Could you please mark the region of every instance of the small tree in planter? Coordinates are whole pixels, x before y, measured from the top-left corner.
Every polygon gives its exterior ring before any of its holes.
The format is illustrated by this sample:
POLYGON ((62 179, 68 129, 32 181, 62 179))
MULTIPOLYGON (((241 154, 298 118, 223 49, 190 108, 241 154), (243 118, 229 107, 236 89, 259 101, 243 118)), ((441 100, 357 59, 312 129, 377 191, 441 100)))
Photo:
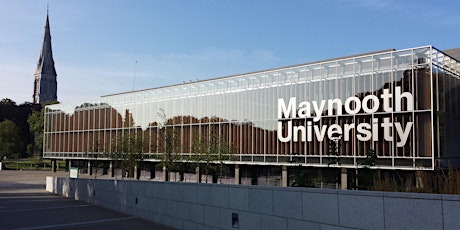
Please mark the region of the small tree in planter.
POLYGON ((202 169, 206 176, 205 181, 207 184, 208 180, 208 176, 211 172, 214 175, 213 182, 217 182, 217 177, 221 178, 223 174, 228 171, 228 167, 223 163, 226 161, 233 161, 233 155, 236 151, 235 147, 222 137, 219 136, 218 127, 215 125, 211 125, 209 133, 195 136, 193 141, 192 152, 192 162, 193 162, 202 169))

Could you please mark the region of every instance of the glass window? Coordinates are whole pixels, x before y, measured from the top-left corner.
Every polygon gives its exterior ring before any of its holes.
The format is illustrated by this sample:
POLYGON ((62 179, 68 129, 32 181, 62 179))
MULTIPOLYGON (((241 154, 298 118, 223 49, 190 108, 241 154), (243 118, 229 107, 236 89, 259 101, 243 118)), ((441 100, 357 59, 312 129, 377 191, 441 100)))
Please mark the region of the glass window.
POLYGON ((412 66, 413 62, 412 55, 413 55, 412 50, 403 50, 405 51, 394 52, 393 64, 393 68, 409 68, 412 66))

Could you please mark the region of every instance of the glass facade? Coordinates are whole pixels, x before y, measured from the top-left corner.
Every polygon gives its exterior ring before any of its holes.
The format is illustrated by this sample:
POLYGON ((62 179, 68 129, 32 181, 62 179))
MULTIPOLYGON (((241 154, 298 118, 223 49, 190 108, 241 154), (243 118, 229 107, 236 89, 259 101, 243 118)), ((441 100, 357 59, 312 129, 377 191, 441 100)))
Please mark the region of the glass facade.
POLYGON ((178 141, 172 151, 185 157, 194 155, 193 149, 197 139, 218 140, 223 144, 235 147, 234 158, 228 163, 278 165, 299 165, 325 167, 332 165, 353 168, 363 165, 369 152, 374 151, 378 157, 376 166, 385 169, 428 169, 460 163, 460 145, 455 141, 460 133, 459 97, 460 93, 460 63, 431 46, 376 53, 233 76, 107 96, 83 102, 59 104, 47 106, 45 112, 44 158, 83 159, 100 154, 100 159, 114 148, 116 138, 128 132, 143 140, 148 146, 143 151, 144 159, 157 162, 165 152, 166 132, 173 129, 178 141))

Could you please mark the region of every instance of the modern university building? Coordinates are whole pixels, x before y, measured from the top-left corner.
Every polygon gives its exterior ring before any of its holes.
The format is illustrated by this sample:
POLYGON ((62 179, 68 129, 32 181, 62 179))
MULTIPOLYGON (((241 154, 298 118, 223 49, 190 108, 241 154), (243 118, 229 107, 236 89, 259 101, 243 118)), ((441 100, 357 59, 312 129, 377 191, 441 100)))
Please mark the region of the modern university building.
POLYGON ((150 168, 154 178, 154 165, 163 162, 165 154, 177 156, 178 161, 185 162, 198 161, 193 156, 204 154, 195 150, 206 140, 217 144, 216 151, 231 150, 232 157, 214 160, 214 163, 223 164, 230 169, 228 174, 234 178, 235 183, 246 183, 240 178, 278 178, 279 185, 288 185, 288 170, 300 167, 324 169, 341 168, 342 176, 352 169, 368 166, 369 159, 374 153, 372 168, 384 170, 431 170, 453 166, 460 166, 460 73, 460 61, 431 46, 399 50, 388 50, 250 73, 105 96, 92 100, 76 103, 66 103, 47 106, 45 111, 44 158, 53 159, 65 159, 73 165, 91 169, 91 163, 97 160, 104 163, 109 175, 114 172, 116 162, 121 160, 110 153, 120 152, 121 145, 120 138, 128 134, 143 142, 143 147, 137 153, 145 168, 150 168))

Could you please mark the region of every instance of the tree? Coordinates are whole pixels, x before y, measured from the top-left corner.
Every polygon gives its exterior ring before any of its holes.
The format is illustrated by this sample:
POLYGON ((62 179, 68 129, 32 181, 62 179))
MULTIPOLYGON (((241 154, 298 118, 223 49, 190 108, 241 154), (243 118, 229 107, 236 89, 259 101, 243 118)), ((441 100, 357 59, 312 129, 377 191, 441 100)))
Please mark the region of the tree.
POLYGON ((174 119, 167 119, 164 109, 160 108, 160 112, 158 114, 159 117, 162 118, 163 122, 159 124, 160 131, 164 131, 164 135, 159 139, 160 147, 162 145, 164 152, 161 161, 162 166, 166 167, 166 180, 169 181, 169 172, 179 172, 182 174, 183 168, 181 162, 180 164, 181 159, 181 155, 177 154, 177 150, 180 149, 180 136, 173 127, 167 125, 174 125, 174 119))
POLYGON ((361 164, 364 167, 360 168, 356 167, 355 176, 355 185, 357 190, 359 188, 358 187, 362 189, 369 189, 373 186, 374 174, 374 170, 370 169, 376 165, 378 159, 377 155, 373 149, 369 149, 366 155, 366 157, 365 161, 361 164))
POLYGON ((25 157, 31 152, 33 152, 26 148, 33 142, 33 137, 30 132, 29 125, 27 121, 28 118, 33 111, 37 111, 40 109, 40 105, 33 104, 29 103, 25 103, 20 105, 16 105, 16 103, 10 99, 6 98, 0 101, 0 122, 5 120, 9 120, 13 122, 17 127, 19 129, 19 133, 21 142, 20 150, 18 150, 19 156, 17 157, 25 157))
POLYGON ((30 151, 31 151, 33 155, 37 155, 41 156, 43 151, 43 143, 44 121, 44 114, 43 110, 41 111, 36 111, 32 112, 32 113, 27 120, 29 124, 30 128, 30 132, 32 133, 33 137, 33 141, 30 145, 30 151))
POLYGON ((311 176, 308 172, 307 169, 300 165, 296 167, 292 167, 292 170, 289 177, 291 177, 289 179, 291 183, 291 186, 296 187, 315 187, 311 176))
POLYGON ((7 105, 16 106, 16 102, 15 102, 12 100, 8 98, 5 98, 1 100, 0 103, 0 104, 5 105, 7 105))
POLYGON ((224 161, 230 161, 233 159, 233 155, 236 151, 235 147, 226 141, 224 138, 220 137, 217 128, 213 125, 211 125, 210 132, 208 135, 204 135, 196 136, 194 138, 192 150, 193 158, 192 160, 201 167, 202 167, 206 176, 206 183, 207 181, 207 177, 211 171, 216 175, 220 176, 221 178, 224 171, 229 169, 224 165, 224 161))
POLYGON ((29 145, 30 151, 31 151, 33 155, 42 156, 43 150, 43 144, 44 122, 44 118, 45 106, 48 105, 57 104, 60 102, 52 102, 44 104, 43 104, 40 110, 38 111, 33 111, 27 119, 27 123, 29 124, 29 128, 30 132, 33 136, 32 144, 31 142, 29 145))
POLYGON ((109 158, 120 162, 120 168, 124 169, 129 172, 133 170, 136 166, 138 167, 143 158, 143 154, 145 147, 145 143, 143 142, 141 137, 137 136, 135 132, 128 130, 124 130, 124 132, 119 136, 112 140, 112 148, 109 154, 109 158))
POLYGON ((12 157, 17 157, 19 152, 21 151, 21 144, 22 146, 21 138, 19 134, 19 130, 17 126, 10 120, 7 120, 0 122, 0 161, 7 157, 11 158, 12 157))

